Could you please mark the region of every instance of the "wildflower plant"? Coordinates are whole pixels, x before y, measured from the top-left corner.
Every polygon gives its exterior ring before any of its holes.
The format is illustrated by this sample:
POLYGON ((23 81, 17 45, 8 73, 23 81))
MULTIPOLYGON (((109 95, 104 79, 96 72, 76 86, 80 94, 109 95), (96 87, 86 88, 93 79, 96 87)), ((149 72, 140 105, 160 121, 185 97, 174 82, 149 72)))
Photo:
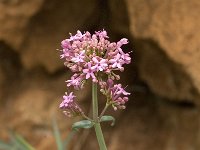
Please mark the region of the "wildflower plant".
POLYGON ((67 88, 73 86, 75 90, 79 90, 83 88, 85 84, 88 80, 92 80, 92 102, 93 114, 92 118, 87 117, 77 102, 76 97, 72 92, 68 93, 66 92, 60 105, 60 107, 66 115, 70 117, 77 116, 82 116, 85 120, 80 121, 73 124, 72 127, 73 129, 86 128, 90 128, 94 127, 96 134, 98 143, 101 150, 107 150, 106 146, 101 128, 100 123, 106 121, 113 121, 114 124, 115 119, 111 116, 104 116, 107 109, 111 106, 115 111, 119 109, 124 109, 127 107, 125 105, 128 100, 129 93, 125 91, 121 84, 115 84, 115 81, 120 79, 120 76, 116 73, 119 71, 124 71, 124 65, 131 63, 131 58, 129 54, 124 52, 121 47, 128 43, 128 39, 124 38, 117 42, 110 42, 106 31, 105 30, 101 31, 98 31, 93 34, 87 31, 87 32, 82 33, 79 31, 74 35, 70 34, 70 38, 63 40, 61 43, 62 48, 60 57, 64 60, 64 65, 70 69, 74 73, 71 78, 71 79, 66 81, 67 88), (98 107, 97 90, 99 86, 100 91, 105 97, 105 107, 99 115, 98 111, 98 107))

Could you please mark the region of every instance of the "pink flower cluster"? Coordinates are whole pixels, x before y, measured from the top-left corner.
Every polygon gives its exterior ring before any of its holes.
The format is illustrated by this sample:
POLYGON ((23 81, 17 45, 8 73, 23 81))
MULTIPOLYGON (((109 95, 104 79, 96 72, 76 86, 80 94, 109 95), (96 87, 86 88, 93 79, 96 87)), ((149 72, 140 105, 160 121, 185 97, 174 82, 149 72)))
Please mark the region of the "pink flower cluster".
POLYGON ((98 82, 98 74, 104 73, 108 75, 113 76, 113 71, 119 70, 122 71, 124 70, 123 64, 129 64, 131 60, 131 59, 128 53, 124 53, 121 48, 121 46, 128 43, 128 40, 124 38, 122 39, 118 42, 117 43, 108 41, 107 31, 99 31, 92 35, 88 32, 86 32, 83 34, 79 31, 78 30, 76 36, 72 36, 68 39, 63 40, 61 43, 62 48, 63 48, 61 56, 62 59, 65 59, 65 63, 64 63, 67 67, 71 69, 72 72, 75 72, 71 79, 67 81, 69 87, 70 86, 72 85, 76 88, 81 88, 83 83, 82 81, 86 79, 92 78, 93 83, 94 82, 98 82))
POLYGON ((128 97, 127 96, 131 94, 127 92, 122 87, 122 85, 120 84, 114 84, 113 80, 112 79, 108 79, 107 82, 101 81, 100 84, 101 88, 101 92, 107 97, 107 101, 113 106, 114 110, 121 109, 125 109, 126 107, 125 108, 125 104, 128 100, 128 97))
MULTIPOLYGON (((99 31, 94 34, 90 34, 89 31, 82 33, 78 30, 76 35, 71 35, 69 39, 66 39, 61 42, 62 50, 61 59, 64 59, 64 65, 68 67, 74 74, 71 79, 66 81, 68 87, 72 86, 76 89, 80 89, 84 87, 86 80, 90 79, 94 82, 102 84, 102 81, 119 79, 119 75, 115 75, 115 71, 124 71, 124 64, 128 64, 131 62, 131 58, 128 53, 124 53, 120 46, 127 44, 128 40, 124 38, 117 42, 110 42, 106 31, 104 29, 103 31, 99 31), (106 80, 102 78, 106 76, 106 80)), ((125 92, 120 83, 116 85, 112 85, 109 89, 111 95, 105 95, 113 98, 110 100, 116 103, 112 105, 116 108, 125 108, 121 106, 129 99, 126 97, 122 99, 120 95, 129 95, 129 93, 125 92)))
POLYGON ((75 103, 74 99, 75 95, 74 97, 73 92, 71 92, 68 96, 66 92, 64 96, 63 95, 63 100, 61 104, 60 103, 60 108, 65 110, 64 112, 67 116, 71 117, 72 116, 81 114, 82 112, 81 108, 75 103))

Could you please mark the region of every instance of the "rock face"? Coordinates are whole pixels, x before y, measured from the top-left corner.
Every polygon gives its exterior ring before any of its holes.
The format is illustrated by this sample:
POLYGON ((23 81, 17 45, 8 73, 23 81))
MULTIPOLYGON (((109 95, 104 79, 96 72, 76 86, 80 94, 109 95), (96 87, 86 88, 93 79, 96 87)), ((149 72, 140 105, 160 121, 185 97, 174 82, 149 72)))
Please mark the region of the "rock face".
POLYGON ((26 0, 11 0, 5 1, 7 0, 1 0, 0 3, 0 13, 1 11, 0 18, 0 22, 1 26, 0 31, 0 41, 3 41, 8 44, 12 47, 17 50, 19 50, 20 46, 23 42, 24 39, 26 35, 26 29, 30 20, 30 18, 36 14, 40 9, 44 1, 45 0, 24 1, 26 0))
POLYGON ((200 21, 197 19, 200 12, 200 1, 196 0, 189 1, 185 0, 175 0, 164 1, 154 0, 150 1, 146 0, 126 0, 130 22, 130 30, 135 39, 140 43, 141 47, 137 49, 139 57, 138 63, 140 76, 150 87, 154 92, 162 96, 174 99, 184 99, 198 101, 200 97, 200 67, 199 63, 200 57, 200 49, 199 42, 200 36, 198 28, 200 24, 200 21))
POLYGON ((73 32, 73 33, 77 31, 77 29, 81 30, 85 30, 86 26, 91 23, 89 19, 95 17, 94 13, 95 11, 96 2, 91 0, 81 1, 76 0, 76 1, 72 0, 68 1, 63 0, 59 1, 54 0, 50 0, 42 6, 42 10, 38 14, 34 16, 30 22, 29 33, 26 39, 24 44, 21 48, 22 52, 22 61, 27 69, 31 69, 38 66, 42 66, 46 68, 50 72, 54 72, 64 65, 58 61, 59 53, 54 51, 60 48, 60 42, 69 36, 69 32, 73 32), (56 53, 58 57, 55 57, 56 53), (81 11, 83 9, 84 13, 81 11))
POLYGON ((60 42, 68 36, 69 32, 74 32, 78 29, 80 30, 84 30, 92 25, 92 21, 96 14, 96 1, 89 0, 83 1, 78 1, 69 0, 71 1, 60 0, 62 1, 51 0, 47 2, 43 0, 25 1, 10 0, 8 1, 4 1, 0 3, 0 21, 1 26, 0 31, 0 40, 11 46, 15 50, 16 50, 20 53, 24 67, 29 70, 38 67, 44 67, 48 71, 52 73, 55 72, 61 68, 62 64, 61 62, 57 61, 57 57, 54 56, 57 54, 59 58, 59 52, 55 53, 56 49, 60 49, 60 42))

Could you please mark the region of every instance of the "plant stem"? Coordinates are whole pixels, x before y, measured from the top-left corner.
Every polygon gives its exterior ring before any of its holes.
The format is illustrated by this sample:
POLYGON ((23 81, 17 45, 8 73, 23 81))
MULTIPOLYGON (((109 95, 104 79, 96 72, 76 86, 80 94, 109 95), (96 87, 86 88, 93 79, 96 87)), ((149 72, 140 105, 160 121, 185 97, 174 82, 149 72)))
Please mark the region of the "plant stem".
POLYGON ((99 117, 100 120, 102 116, 103 116, 107 109, 109 105, 109 104, 106 103, 106 104, 99 117))
POLYGON ((95 125, 94 126, 97 138, 100 149, 101 150, 107 150, 106 144, 105 143, 103 134, 101 128, 100 123, 95 123, 95 125))
POLYGON ((97 91, 97 84, 96 83, 92 83, 92 100, 93 114, 93 119, 96 124, 98 121, 98 106, 97 91))
POLYGON ((98 120, 98 106, 97 91, 97 83, 92 83, 92 98, 93 114, 93 119, 95 123, 94 126, 98 142, 100 150, 107 150, 103 134, 101 128, 100 124, 98 120))
POLYGON ((82 117, 90 121, 94 121, 92 119, 87 116, 83 113, 81 113, 82 117))

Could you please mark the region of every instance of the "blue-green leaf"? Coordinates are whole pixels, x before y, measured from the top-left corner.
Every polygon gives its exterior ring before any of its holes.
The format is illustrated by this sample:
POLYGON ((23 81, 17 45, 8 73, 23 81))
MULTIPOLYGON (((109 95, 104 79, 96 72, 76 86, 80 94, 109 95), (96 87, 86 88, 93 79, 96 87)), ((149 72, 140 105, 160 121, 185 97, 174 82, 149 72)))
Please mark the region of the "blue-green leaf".
POLYGON ((81 120, 83 121, 76 122, 72 125, 72 129, 75 130, 77 130, 81 128, 89 129, 89 128, 93 127, 94 123, 88 120, 81 120))
POLYGON ((13 146, 10 144, 5 143, 7 142, 1 141, 0 142, 0 149, 3 150, 10 150, 13 146))
POLYGON ((112 121, 111 126, 114 126, 115 122, 115 118, 111 116, 102 116, 100 120, 100 122, 103 122, 112 121))

